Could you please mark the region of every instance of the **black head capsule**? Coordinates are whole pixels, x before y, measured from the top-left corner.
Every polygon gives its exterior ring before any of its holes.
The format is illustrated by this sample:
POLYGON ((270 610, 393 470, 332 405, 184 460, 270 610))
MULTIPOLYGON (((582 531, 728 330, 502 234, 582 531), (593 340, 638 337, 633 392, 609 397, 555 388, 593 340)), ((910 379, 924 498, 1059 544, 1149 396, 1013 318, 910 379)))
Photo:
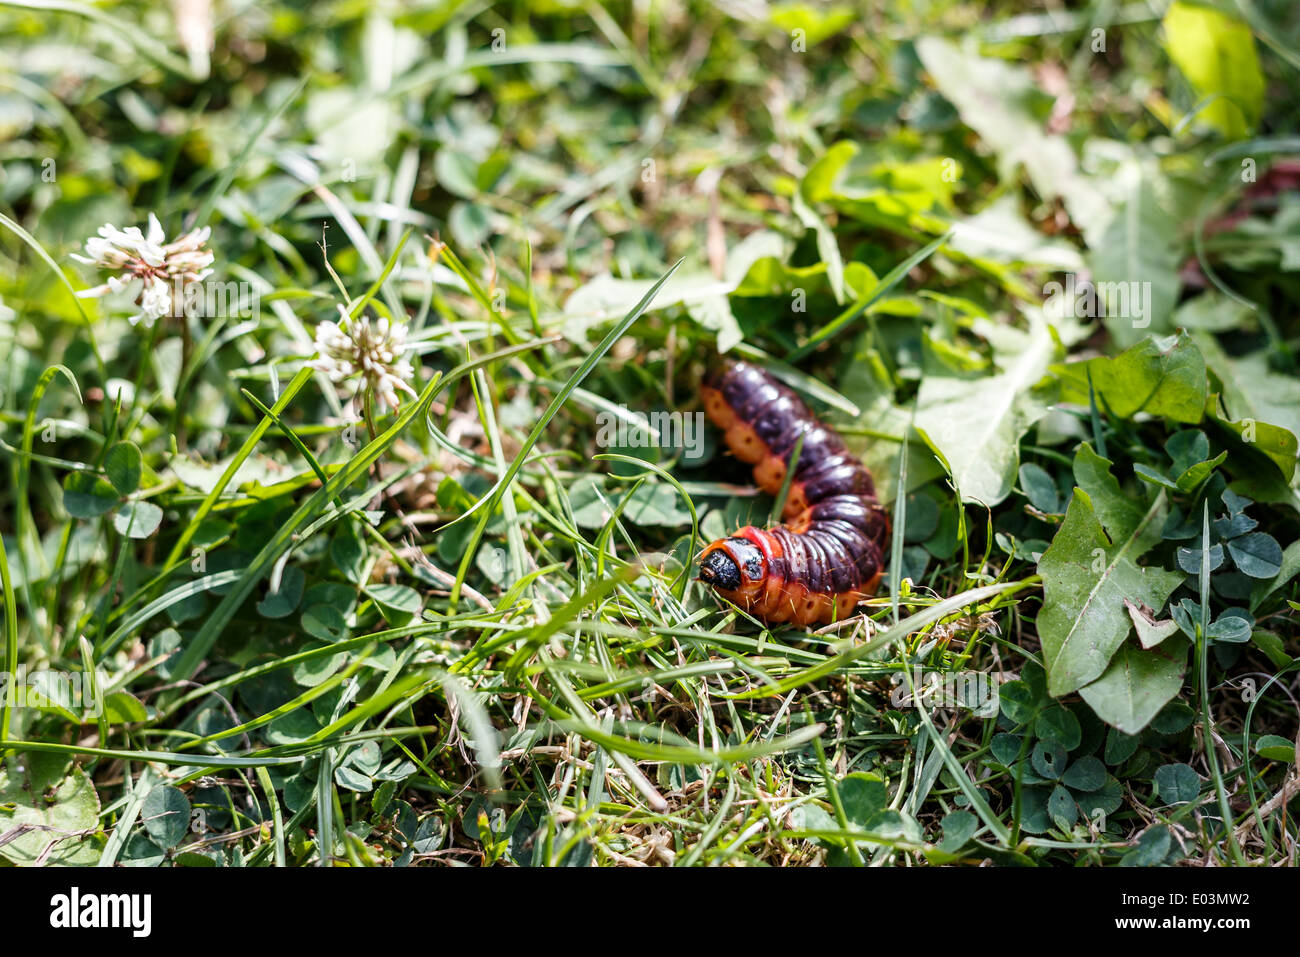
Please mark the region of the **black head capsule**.
POLYGON ((712 587, 727 590, 738 590, 741 585, 740 571, 735 561, 723 549, 718 549, 706 555, 702 560, 700 566, 700 579, 712 587))

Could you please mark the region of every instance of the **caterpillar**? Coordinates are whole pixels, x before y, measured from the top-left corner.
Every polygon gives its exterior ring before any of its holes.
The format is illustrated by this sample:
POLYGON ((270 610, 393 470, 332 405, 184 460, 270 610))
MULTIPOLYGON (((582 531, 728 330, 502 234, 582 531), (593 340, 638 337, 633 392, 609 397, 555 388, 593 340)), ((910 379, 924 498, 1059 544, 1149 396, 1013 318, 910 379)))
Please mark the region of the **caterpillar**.
POLYGON ((798 437, 804 437, 783 509, 785 524, 767 529, 748 526, 709 545, 700 555, 699 579, 728 600, 767 623, 823 624, 847 618, 861 599, 874 594, 883 572, 884 551, 890 525, 887 513, 877 501, 873 479, 867 468, 849 452, 839 434, 819 421, 796 393, 758 366, 741 361, 728 361, 709 371, 700 390, 707 416, 724 434, 727 446, 738 459, 753 466, 754 482, 766 493, 776 496, 783 485, 798 437))

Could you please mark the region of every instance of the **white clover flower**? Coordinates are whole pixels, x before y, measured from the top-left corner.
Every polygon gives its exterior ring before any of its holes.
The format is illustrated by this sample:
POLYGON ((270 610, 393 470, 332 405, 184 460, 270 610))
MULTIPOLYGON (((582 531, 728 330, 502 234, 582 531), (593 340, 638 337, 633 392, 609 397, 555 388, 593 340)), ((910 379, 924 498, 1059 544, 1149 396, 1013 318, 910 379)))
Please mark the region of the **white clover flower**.
POLYGON ((150 212, 148 235, 143 234, 138 226, 120 229, 108 223, 98 230, 98 235, 86 240, 85 255, 72 254, 72 258, 80 262, 114 272, 105 283, 77 293, 78 297, 85 298, 120 292, 138 280, 141 288, 135 301, 142 311, 129 319, 133 325, 143 321, 148 328, 159 318, 174 314, 174 302, 181 301, 185 287, 211 276, 214 254, 206 248, 210 227, 194 230, 169 243, 156 216, 150 212))
POLYGON ((394 409, 400 407, 399 390, 414 398, 416 394, 407 382, 415 375, 412 364, 402 356, 406 349, 407 326, 382 317, 372 324, 369 317, 350 319, 343 307, 339 306, 341 317, 347 328, 328 320, 320 323, 315 330, 316 357, 308 365, 327 374, 331 381, 338 383, 357 375, 363 376, 365 386, 382 406, 394 409))

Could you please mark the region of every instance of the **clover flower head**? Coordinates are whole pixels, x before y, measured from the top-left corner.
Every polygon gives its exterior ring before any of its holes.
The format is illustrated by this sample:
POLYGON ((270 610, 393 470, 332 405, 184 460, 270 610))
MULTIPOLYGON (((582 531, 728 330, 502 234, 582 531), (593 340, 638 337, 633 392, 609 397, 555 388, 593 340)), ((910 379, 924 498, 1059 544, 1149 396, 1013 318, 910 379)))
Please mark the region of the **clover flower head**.
POLYGON ((411 396, 417 395, 407 382, 415 375, 412 364, 402 356, 406 349, 407 326, 382 317, 372 323, 369 317, 351 319, 341 305, 339 310, 346 327, 328 320, 320 323, 315 330, 316 357, 308 365, 327 374, 331 381, 338 383, 358 375, 362 376, 365 387, 383 407, 397 409, 400 405, 399 391, 411 396))
POLYGON ((119 228, 107 223, 98 230, 98 235, 85 241, 85 255, 71 254, 74 260, 112 272, 105 283, 77 293, 80 298, 96 297, 119 292, 138 282, 140 287, 135 301, 141 312, 129 318, 133 325, 143 321, 148 328, 159 318, 174 314, 176 294, 182 293, 186 286, 211 276, 214 254, 205 247, 211 231, 208 227, 190 231, 169 244, 156 216, 150 212, 147 235, 138 227, 119 228))

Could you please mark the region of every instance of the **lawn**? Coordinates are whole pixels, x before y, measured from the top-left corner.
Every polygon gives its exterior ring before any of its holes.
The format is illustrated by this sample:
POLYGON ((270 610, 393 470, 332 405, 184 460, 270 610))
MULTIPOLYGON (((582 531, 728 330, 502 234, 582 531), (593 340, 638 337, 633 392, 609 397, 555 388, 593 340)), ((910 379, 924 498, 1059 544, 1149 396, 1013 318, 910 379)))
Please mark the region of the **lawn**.
POLYGON ((0 863, 145 866, 1284 865, 1297 864, 1300 572, 1300 315, 1300 8, 1288 0, 1023 2, 416 2, 412 3, 2 0, 0 31, 0 863), (722 599, 697 576, 704 547, 745 527, 778 524, 790 483, 767 495, 706 416, 700 385, 722 358, 746 361, 795 391, 869 469, 889 518, 879 591, 830 623, 780 624, 722 599))

